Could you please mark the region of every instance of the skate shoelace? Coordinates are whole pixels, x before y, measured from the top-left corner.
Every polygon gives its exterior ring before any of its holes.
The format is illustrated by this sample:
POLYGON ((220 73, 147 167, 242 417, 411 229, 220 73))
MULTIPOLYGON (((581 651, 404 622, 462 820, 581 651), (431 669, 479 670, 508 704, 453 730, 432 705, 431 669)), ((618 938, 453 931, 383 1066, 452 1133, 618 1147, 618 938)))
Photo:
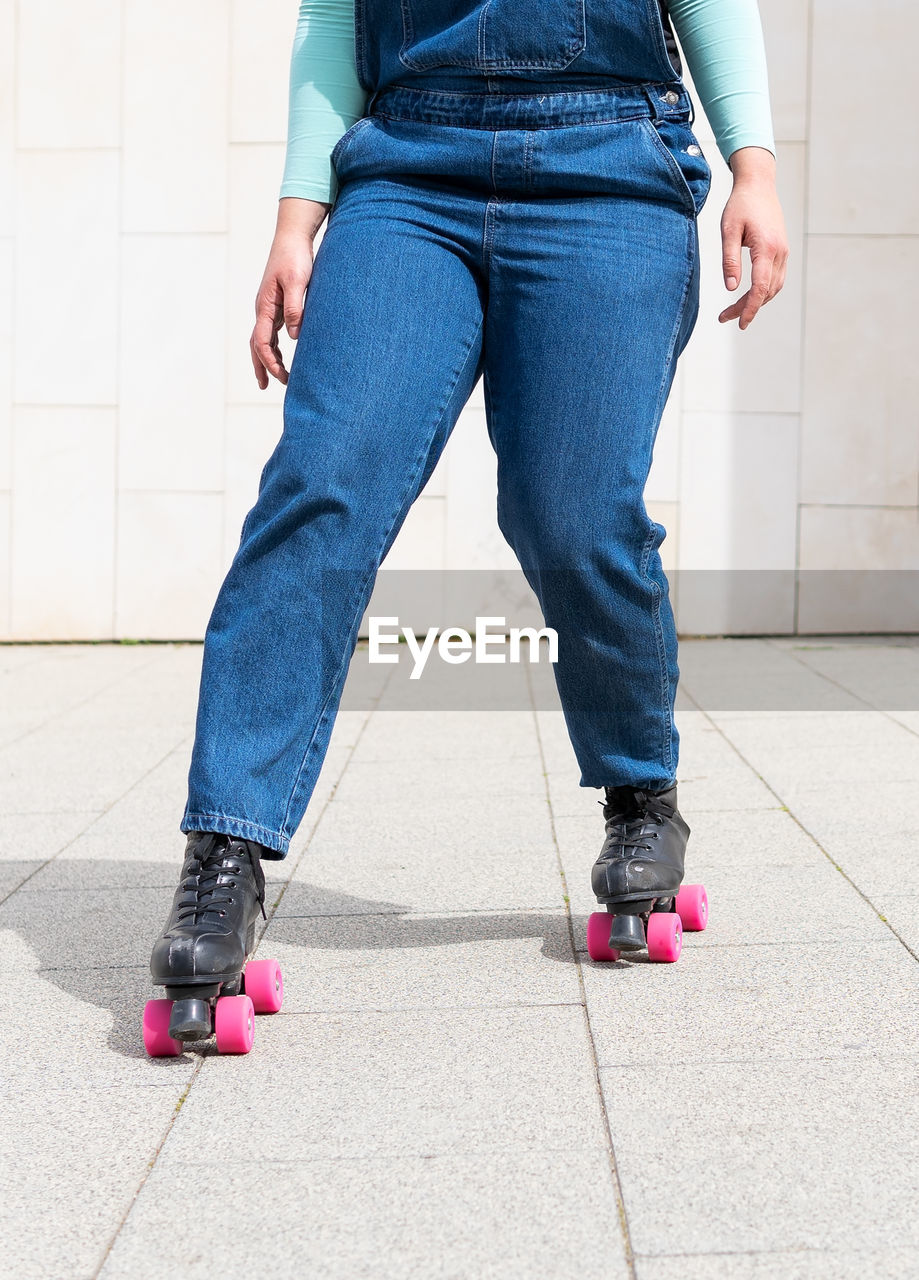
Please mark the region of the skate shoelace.
POLYGON ((190 901, 180 903, 177 909, 178 924, 197 923, 202 917, 222 919, 226 916, 225 906, 234 904, 234 894, 240 887, 237 881, 231 879, 220 883, 220 876, 231 876, 243 873, 242 860, 247 857, 253 870, 261 913, 267 919, 264 907, 265 895, 265 877, 258 858, 251 857, 246 846, 239 852, 218 843, 193 863, 181 881, 182 894, 192 895, 190 901))
MULTIPOLYGON (((648 796, 641 789, 635 789, 633 807, 628 809, 620 808, 616 801, 597 801, 602 806, 606 822, 606 832, 610 842, 610 853, 621 847, 651 850, 646 829, 652 821, 658 827, 664 824, 664 815, 647 808, 648 796)), ((657 839, 657 831, 650 834, 652 839, 657 839)))

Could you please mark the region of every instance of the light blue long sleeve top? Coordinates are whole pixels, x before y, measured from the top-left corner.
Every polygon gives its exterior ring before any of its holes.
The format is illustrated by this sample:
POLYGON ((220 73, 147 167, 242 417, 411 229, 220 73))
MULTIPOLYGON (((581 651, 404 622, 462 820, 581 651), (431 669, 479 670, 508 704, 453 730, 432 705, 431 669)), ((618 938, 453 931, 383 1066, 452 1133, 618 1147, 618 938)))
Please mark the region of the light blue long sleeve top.
MULTIPOLYGON (((330 156, 337 140, 363 114, 368 95, 358 80, 355 62, 354 0, 301 0, 291 56, 288 137, 280 197, 305 198, 333 204, 338 187, 330 156)), ((668 0, 669 14, 695 88, 725 162, 741 147, 761 146, 775 154, 775 149, 764 42, 757 0, 668 0)))

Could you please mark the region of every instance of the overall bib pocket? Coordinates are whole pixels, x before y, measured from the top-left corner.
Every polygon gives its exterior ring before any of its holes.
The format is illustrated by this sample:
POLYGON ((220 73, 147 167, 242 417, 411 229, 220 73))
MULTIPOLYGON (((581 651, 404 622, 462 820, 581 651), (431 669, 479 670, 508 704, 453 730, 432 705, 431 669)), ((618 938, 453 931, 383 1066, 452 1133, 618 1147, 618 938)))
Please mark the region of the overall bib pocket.
POLYGON ((639 123, 669 172, 673 184, 687 213, 694 217, 699 215, 708 197, 712 180, 712 172, 709 164, 687 118, 653 118, 644 116, 639 118, 639 123))
POLYGON ((506 72, 517 70, 566 68, 586 47, 585 0, 401 0, 403 42, 398 59, 410 69, 425 70, 436 67, 464 67, 482 71, 506 72))

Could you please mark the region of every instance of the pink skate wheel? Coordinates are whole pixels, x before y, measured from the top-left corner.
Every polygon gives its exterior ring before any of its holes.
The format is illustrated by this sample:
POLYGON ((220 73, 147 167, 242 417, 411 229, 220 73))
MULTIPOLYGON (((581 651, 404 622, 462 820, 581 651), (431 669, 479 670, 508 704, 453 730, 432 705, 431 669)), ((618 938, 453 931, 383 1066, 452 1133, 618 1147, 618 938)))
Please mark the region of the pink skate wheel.
POLYGON ((702 884, 683 885, 677 895, 675 902, 675 908, 681 919, 685 931, 704 931, 708 921, 708 901, 705 888, 702 884))
POLYGON ((283 980, 279 963, 272 959, 250 961, 244 972, 244 991, 251 999, 256 1013, 276 1013, 281 1009, 283 998, 283 980))
POLYGON ((220 1054, 246 1054, 250 1052, 254 1038, 254 1024, 255 1012, 251 998, 247 995, 221 997, 217 999, 215 1014, 215 1026, 217 1049, 220 1054))
POLYGON ((647 948, 649 960, 656 962, 675 962, 680 956, 682 945, 682 926, 680 916, 675 912, 652 912, 648 920, 647 929, 647 948))
POLYGON ((589 915, 587 927, 587 947, 590 958, 595 961, 617 961, 620 957, 619 951, 608 946, 613 917, 608 912, 596 912, 589 915))
POLYGON ((160 1057, 179 1056, 183 1051, 184 1047, 183 1043, 169 1035, 169 1026, 173 1001, 168 999, 151 999, 146 1002, 143 1018, 143 1039, 147 1054, 152 1057, 160 1057))

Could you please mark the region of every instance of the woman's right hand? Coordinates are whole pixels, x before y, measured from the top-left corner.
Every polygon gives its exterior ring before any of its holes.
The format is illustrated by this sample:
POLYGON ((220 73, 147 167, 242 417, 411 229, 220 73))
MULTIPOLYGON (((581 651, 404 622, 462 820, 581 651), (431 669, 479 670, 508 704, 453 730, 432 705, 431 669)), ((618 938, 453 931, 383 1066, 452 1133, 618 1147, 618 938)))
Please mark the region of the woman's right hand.
POLYGON ((278 342, 279 330, 283 324, 292 340, 298 338, 305 295, 313 265, 313 239, 332 205, 308 199, 285 197, 280 200, 275 235, 255 304, 256 322, 250 340, 250 352, 258 385, 263 391, 268 387, 270 374, 286 385, 288 377, 278 342))

